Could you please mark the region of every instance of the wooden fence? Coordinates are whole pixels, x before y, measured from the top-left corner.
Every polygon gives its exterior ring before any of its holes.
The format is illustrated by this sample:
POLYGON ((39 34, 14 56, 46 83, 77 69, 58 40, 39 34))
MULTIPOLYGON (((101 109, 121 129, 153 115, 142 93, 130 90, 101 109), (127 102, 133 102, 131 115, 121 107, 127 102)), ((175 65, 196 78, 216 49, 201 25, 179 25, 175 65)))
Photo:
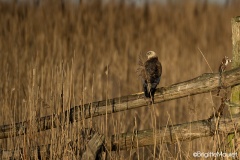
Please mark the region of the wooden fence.
MULTIPOLYGON (((136 147, 140 147, 149 145, 153 145, 156 143, 174 143, 178 141, 190 140, 202 137, 212 136, 217 132, 223 132, 226 134, 235 133, 240 131, 240 114, 235 114, 230 117, 217 117, 213 116, 213 118, 169 126, 164 126, 159 129, 139 130, 129 133, 123 133, 109 137, 110 141, 104 141, 105 137, 96 133, 94 135, 87 145, 86 152, 83 154, 82 159, 86 159, 96 156, 98 150, 103 146, 108 150, 122 150, 136 147)), ((39 118, 35 120, 39 125, 37 127, 37 131, 43 131, 60 126, 62 121, 72 123, 81 120, 128 110, 146 106, 148 105, 145 100, 143 93, 139 93, 135 94, 101 101, 94 102, 80 106, 76 106, 59 115, 53 115, 39 118)), ((224 72, 220 75, 219 73, 206 73, 193 79, 166 87, 157 89, 155 96, 155 103, 159 103, 188 96, 219 90, 221 88, 235 87, 240 84, 240 67, 235 65, 234 69, 224 72)), ((0 139, 9 138, 24 134, 28 134, 27 130, 30 125, 30 120, 10 125, 4 125, 0 126, 0 139)), ((232 34, 238 34, 238 36, 233 36, 235 54, 240 52, 240 31, 239 26, 240 22, 240 18, 238 17, 232 19, 232 23, 235 28, 232 34), (238 28, 238 32, 234 31, 238 28)), ((11 155, 14 151, 16 155, 21 154, 22 149, 11 151, 4 150, 0 148, 0 157, 11 155)), ((234 100, 234 103, 229 102, 225 99, 222 103, 222 105, 228 105, 239 110, 239 101, 234 100)), ((44 150, 47 152, 50 144, 45 146, 36 146, 31 153, 37 153, 44 150)), ((234 60, 239 62, 240 56, 235 55, 234 60)), ((236 94, 240 95, 238 89, 236 94)))

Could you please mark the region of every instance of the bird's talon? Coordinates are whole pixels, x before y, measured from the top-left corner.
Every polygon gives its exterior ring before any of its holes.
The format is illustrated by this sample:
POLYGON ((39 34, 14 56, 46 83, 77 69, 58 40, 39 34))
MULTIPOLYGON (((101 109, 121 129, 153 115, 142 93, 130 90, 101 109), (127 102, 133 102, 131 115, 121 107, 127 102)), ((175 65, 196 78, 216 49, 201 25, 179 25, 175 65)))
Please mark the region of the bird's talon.
POLYGON ((152 104, 152 102, 151 98, 145 98, 146 102, 148 105, 152 104))

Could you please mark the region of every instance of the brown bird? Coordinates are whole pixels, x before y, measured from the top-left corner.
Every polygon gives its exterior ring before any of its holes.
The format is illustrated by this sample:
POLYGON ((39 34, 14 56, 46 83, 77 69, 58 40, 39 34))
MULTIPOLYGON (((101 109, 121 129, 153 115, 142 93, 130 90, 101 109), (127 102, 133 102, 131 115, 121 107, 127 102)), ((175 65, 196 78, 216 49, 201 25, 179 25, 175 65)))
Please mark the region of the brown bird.
POLYGON ((162 72, 162 66, 158 59, 158 58, 155 52, 153 51, 149 51, 146 53, 147 59, 143 64, 141 57, 140 59, 139 57, 139 67, 138 69, 139 75, 142 79, 143 88, 145 96, 145 97, 150 98, 154 103, 154 96, 156 89, 156 88, 160 81, 162 72))
POLYGON ((225 71, 226 67, 227 67, 228 63, 232 62, 231 58, 230 60, 226 55, 222 60, 222 61, 219 67, 219 72, 220 74, 225 71))

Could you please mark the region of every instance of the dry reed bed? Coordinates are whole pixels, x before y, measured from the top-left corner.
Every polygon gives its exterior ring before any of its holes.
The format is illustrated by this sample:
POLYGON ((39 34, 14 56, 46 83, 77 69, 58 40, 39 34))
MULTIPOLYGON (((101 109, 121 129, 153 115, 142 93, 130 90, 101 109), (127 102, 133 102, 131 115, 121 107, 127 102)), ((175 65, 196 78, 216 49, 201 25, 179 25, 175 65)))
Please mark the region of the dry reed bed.
MULTIPOLYGON (((163 66, 163 74, 160 86, 164 86, 192 78, 210 70, 204 60, 198 49, 204 53, 213 71, 217 71, 218 66, 224 54, 231 57, 231 32, 230 19, 238 14, 239 3, 234 2, 221 6, 214 4, 185 1, 162 4, 152 4, 140 6, 129 4, 111 2, 104 4, 99 1, 72 5, 67 3, 63 5, 57 1, 46 2, 40 1, 40 6, 0 2, 0 79, 0 125, 14 123, 24 120, 60 112, 71 106, 118 96, 130 94, 141 91, 141 84, 135 73, 138 54, 152 49, 158 53, 163 66)), ((157 127, 171 123, 173 124, 207 118, 219 104, 220 98, 213 93, 200 96, 194 96, 171 102, 155 105, 155 114, 148 108, 125 112, 73 124, 73 128, 68 125, 42 133, 34 133, 37 124, 33 121, 28 135, 0 141, 2 148, 9 149, 23 147, 27 149, 32 146, 51 142, 57 144, 58 148, 52 148, 51 157, 74 156, 74 152, 79 152, 77 148, 66 148, 67 140, 79 137, 82 128, 91 127, 106 135, 131 131, 135 128, 142 129, 157 127)), ((157 157, 191 158, 192 152, 200 149, 209 151, 216 148, 220 142, 209 139, 212 146, 204 143, 205 138, 188 143, 179 143, 171 146, 159 144, 153 147, 147 147, 138 152, 132 150, 123 154, 123 152, 111 154, 115 159, 131 157, 151 157, 155 150, 157 157)), ((74 144, 83 146, 83 142, 74 144)))

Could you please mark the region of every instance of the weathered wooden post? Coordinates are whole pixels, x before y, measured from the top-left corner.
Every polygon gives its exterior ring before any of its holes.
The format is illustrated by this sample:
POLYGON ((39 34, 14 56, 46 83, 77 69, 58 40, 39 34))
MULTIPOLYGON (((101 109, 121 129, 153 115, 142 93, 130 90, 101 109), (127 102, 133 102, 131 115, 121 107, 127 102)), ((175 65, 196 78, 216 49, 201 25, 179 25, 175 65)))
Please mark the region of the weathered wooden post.
MULTIPOLYGON (((232 28, 232 41, 233 51, 232 49, 233 57, 232 68, 235 68, 240 67, 240 16, 239 16, 232 18, 231 22, 232 28)), ((230 111, 231 115, 238 114, 240 113, 240 106, 239 108, 240 102, 240 85, 239 85, 232 87, 231 94, 231 101, 234 105, 230 107, 230 111)), ((237 134, 230 134, 228 137, 228 141, 230 145, 230 151, 238 152, 240 145, 239 141, 240 143, 239 133, 235 133, 237 134)))
POLYGON ((81 159, 84 160, 93 160, 98 159, 97 157, 99 153, 105 139, 105 137, 104 136, 97 133, 95 133, 92 138, 88 143, 86 147, 86 151, 83 154, 81 159))
MULTIPOLYGON (((233 57, 232 68, 235 68, 240 67, 240 16, 237 17, 233 18, 232 18, 231 22, 232 26, 232 37, 233 53, 233 57)), ((240 105, 240 85, 238 85, 233 87, 232 86, 231 98, 231 102, 238 105, 234 106, 236 107, 231 107, 231 114, 236 114, 240 113, 240 108, 235 106, 240 105)))

